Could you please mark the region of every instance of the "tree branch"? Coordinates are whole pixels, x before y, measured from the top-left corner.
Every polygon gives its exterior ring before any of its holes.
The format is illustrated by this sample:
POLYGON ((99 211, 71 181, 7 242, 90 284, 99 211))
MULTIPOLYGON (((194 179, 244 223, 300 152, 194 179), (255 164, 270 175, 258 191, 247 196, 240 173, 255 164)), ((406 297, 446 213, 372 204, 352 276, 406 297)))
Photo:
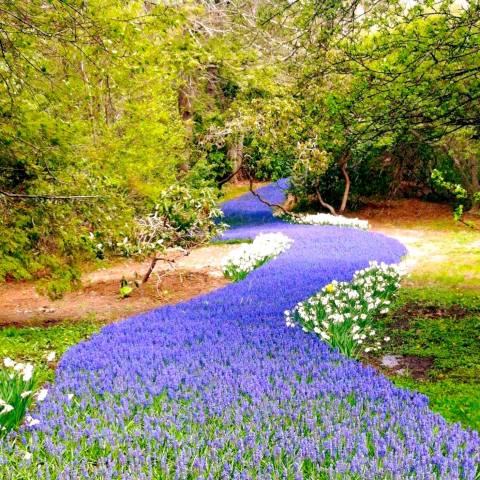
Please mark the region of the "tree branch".
POLYGON ((336 211, 335 210, 331 205, 324 201, 322 197, 318 188, 316 190, 316 195, 317 199, 321 206, 329 210, 332 215, 336 215, 336 211))
POLYGON ((249 180, 249 190, 259 201, 272 208, 279 208, 284 214, 289 216, 291 215, 282 205, 269 202, 263 198, 260 194, 253 190, 253 178, 251 174, 245 168, 245 172, 249 180))
POLYGON ((77 195, 67 196, 59 195, 61 196, 53 195, 45 195, 39 194, 41 195, 19 194, 13 193, 0 190, 0 195, 3 195, 9 198, 20 199, 28 199, 51 200, 59 200, 63 201, 74 200, 83 200, 100 198, 99 196, 93 195, 77 195))
POLYGON ((340 160, 340 164, 341 170, 345 179, 345 187, 340 208, 339 209, 340 212, 344 212, 346 208, 347 203, 349 194, 350 186, 351 182, 347 171, 347 163, 349 155, 348 154, 344 154, 340 160))

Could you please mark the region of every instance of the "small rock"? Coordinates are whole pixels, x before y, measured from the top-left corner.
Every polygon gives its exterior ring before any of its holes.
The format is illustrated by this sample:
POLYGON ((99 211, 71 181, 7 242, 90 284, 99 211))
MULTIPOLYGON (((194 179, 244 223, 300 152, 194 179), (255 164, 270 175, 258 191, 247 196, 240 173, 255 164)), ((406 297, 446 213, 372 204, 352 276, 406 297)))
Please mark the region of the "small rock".
POLYGON ((400 357, 396 355, 385 355, 381 358, 381 362, 382 366, 384 366, 388 368, 395 368, 399 366, 400 364, 400 357))
POLYGON ((224 276, 222 271, 209 271, 208 274, 209 276, 219 278, 224 276))
POLYGON ((56 310, 55 309, 47 306, 42 306, 44 307, 40 307, 38 310, 43 313, 52 313, 56 310))

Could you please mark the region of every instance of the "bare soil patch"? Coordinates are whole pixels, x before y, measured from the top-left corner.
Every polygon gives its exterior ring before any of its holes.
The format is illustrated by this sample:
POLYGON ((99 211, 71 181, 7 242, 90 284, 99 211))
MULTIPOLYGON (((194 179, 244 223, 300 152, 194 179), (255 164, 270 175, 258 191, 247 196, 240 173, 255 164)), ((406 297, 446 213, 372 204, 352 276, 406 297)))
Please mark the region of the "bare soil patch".
MULTIPOLYGON (((463 229, 466 227, 453 219, 453 213, 451 205, 415 199, 396 199, 398 200, 374 201, 367 201, 364 206, 356 212, 352 213, 351 216, 358 216, 363 219, 367 219, 375 230, 376 227, 395 227, 399 228, 412 227, 422 225, 424 228, 431 224, 441 225, 449 229, 463 229)), ((466 213, 465 219, 473 222, 480 228, 480 216, 466 213)))
POLYGON ((424 357, 404 355, 395 355, 396 365, 391 367, 387 367, 382 364, 382 357, 376 357, 371 355, 364 358, 364 362, 372 366, 387 376, 408 376, 416 380, 426 380, 428 377, 428 373, 434 363, 434 358, 430 357, 424 357))
POLYGON ((395 329, 406 330, 409 328, 412 319, 419 318, 427 318, 432 320, 444 318, 449 318, 458 319, 473 315, 474 311, 471 309, 467 309, 459 305, 454 305, 447 307, 441 307, 434 305, 428 305, 421 303, 408 303, 396 310, 392 316, 392 322, 391 327, 395 329))
POLYGON ((221 261, 224 256, 239 245, 213 245, 194 250, 188 256, 179 258, 174 269, 159 261, 149 281, 140 288, 135 288, 129 298, 121 298, 119 294, 120 281, 123 277, 129 280, 140 277, 146 272, 150 261, 137 262, 130 260, 120 262, 112 266, 86 273, 82 278, 82 286, 79 290, 66 294, 62 299, 52 300, 37 293, 35 284, 30 282, 10 283, 0 285, 0 327, 11 326, 47 326, 65 321, 72 322, 79 321, 86 318, 104 323, 111 322, 165 305, 180 302, 222 287, 230 282, 223 277, 221 270, 221 261))
POLYGON ((16 286, 15 290, 3 288, 0 292, 0 304, 2 308, 0 315, 0 327, 9 326, 21 327, 26 326, 44 326, 56 324, 67 320, 71 322, 89 318, 104 323, 111 322, 165 305, 179 302, 211 291, 225 285, 229 282, 222 277, 213 276, 204 272, 178 271, 166 274, 159 285, 154 279, 138 289, 134 289, 130 297, 126 298, 119 298, 119 280, 102 281, 87 285, 78 291, 66 294, 62 299, 53 301, 39 295, 32 285, 25 284, 16 286))

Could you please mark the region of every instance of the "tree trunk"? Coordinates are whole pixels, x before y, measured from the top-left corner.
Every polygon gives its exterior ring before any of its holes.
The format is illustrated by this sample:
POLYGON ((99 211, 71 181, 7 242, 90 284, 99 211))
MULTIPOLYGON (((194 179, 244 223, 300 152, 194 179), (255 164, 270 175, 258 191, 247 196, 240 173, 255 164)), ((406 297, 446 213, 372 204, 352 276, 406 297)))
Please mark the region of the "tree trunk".
POLYGON ((142 280, 142 284, 146 283, 149 279, 156 265, 160 259, 160 258, 155 255, 153 255, 151 259, 149 267, 142 280))
POLYGON ((193 115, 188 89, 185 85, 179 88, 178 95, 178 105, 179 111, 183 121, 187 121, 191 119, 193 115))
POLYGON ((230 161, 232 165, 232 171, 237 173, 230 179, 231 183, 238 183, 242 179, 242 175, 241 168, 243 161, 243 147, 244 135, 242 134, 235 137, 229 145, 228 143, 227 157, 230 161))
POLYGON ((347 168, 347 164, 349 156, 349 154, 344 154, 341 158, 340 165, 343 175, 345 179, 345 187, 341 204, 339 211, 341 214, 345 211, 348 199, 350 188, 351 183, 350 178, 348 174, 347 168))
POLYGON ((322 207, 328 209, 332 215, 336 215, 335 209, 329 204, 323 200, 319 190, 317 188, 316 192, 316 196, 318 201, 322 207))

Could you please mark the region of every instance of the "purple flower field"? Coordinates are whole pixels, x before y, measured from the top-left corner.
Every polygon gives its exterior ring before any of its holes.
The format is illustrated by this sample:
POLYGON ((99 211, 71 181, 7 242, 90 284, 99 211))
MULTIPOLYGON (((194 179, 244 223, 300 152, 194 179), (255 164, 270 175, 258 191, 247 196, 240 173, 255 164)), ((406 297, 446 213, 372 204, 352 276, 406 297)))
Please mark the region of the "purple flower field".
MULTIPOLYGON (((273 216, 269 208, 249 194, 221 206, 231 227, 223 238, 252 238, 259 233, 281 232, 295 241, 288 251, 248 275, 246 279, 214 292, 174 306, 167 306, 106 327, 90 340, 72 347, 60 361, 56 383, 34 416, 41 424, 8 436, 0 445, 0 479, 302 479, 477 479, 480 445, 479 434, 449 423, 429 410, 427 397, 398 388, 373 369, 339 355, 313 336, 285 326, 284 312, 334 279, 349 281, 355 271, 368 265, 369 260, 396 262, 406 253, 402 245, 386 236, 354 229, 284 223, 273 216), (24 459, 25 451, 32 453, 32 459, 24 459)), ((285 180, 260 189, 263 196, 274 202, 282 202, 285 180)))

